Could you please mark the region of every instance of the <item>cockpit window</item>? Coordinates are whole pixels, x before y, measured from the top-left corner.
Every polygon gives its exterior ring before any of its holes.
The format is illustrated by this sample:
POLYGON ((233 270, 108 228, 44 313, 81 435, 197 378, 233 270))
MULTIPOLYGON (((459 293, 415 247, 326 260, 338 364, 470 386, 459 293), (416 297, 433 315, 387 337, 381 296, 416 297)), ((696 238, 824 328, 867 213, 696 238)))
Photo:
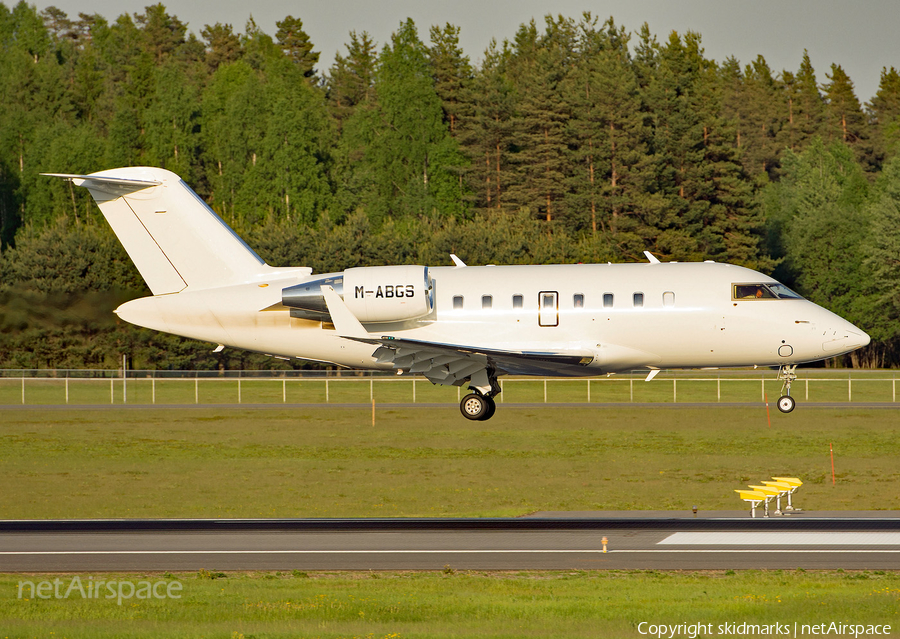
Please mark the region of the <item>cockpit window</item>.
POLYGON ((775 283, 773 284, 767 284, 768 288, 773 291, 779 299, 803 299, 802 296, 793 291, 781 283, 775 283))
POLYGON ((733 300, 770 299, 803 299, 802 297, 782 284, 778 283, 750 283, 746 284, 733 284, 733 300))

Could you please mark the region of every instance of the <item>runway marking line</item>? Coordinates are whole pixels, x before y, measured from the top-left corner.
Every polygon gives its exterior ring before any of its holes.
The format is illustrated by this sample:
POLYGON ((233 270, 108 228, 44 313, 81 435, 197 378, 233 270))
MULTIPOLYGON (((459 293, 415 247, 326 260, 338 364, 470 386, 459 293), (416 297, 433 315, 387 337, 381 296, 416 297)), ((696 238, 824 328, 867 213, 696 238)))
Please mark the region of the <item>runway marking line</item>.
POLYGON ((900 546, 900 532, 780 532, 754 531, 752 532, 676 532, 658 542, 657 545, 692 545, 715 546, 731 545, 746 546, 766 546, 770 545, 783 546, 869 546, 873 545, 886 546, 900 546))
MULTIPOLYGON (((344 554, 372 555, 377 554, 605 554, 599 549, 545 550, 519 550, 509 549, 487 550, 431 549, 429 550, 146 550, 124 551, 0 551, 0 556, 68 556, 101 555, 252 555, 305 554, 309 555, 344 554)), ((637 554, 644 553, 657 554, 664 553, 697 554, 736 553, 744 554, 757 553, 782 553, 799 554, 804 553, 831 554, 835 553, 848 554, 900 554, 900 549, 767 549, 631 549, 609 550, 607 554, 637 554)))

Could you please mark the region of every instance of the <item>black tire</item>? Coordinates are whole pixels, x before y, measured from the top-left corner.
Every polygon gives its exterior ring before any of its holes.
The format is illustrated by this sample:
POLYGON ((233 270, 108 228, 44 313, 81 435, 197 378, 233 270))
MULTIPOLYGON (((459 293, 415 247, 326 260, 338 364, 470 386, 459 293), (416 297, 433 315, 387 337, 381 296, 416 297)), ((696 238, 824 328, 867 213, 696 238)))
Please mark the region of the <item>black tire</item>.
POLYGON ((792 397, 786 395, 779 398, 777 402, 777 409, 783 413, 789 413, 794 410, 796 403, 792 397))
POLYGON ((484 398, 486 400, 488 407, 484 414, 480 419, 480 421, 486 421, 492 418, 496 410, 496 403, 494 399, 486 395, 484 398))
POLYGON ((489 404, 486 397, 476 393, 470 393, 463 397, 460 403, 460 408, 462 415, 468 419, 477 421, 484 419, 484 415, 488 414, 489 404))

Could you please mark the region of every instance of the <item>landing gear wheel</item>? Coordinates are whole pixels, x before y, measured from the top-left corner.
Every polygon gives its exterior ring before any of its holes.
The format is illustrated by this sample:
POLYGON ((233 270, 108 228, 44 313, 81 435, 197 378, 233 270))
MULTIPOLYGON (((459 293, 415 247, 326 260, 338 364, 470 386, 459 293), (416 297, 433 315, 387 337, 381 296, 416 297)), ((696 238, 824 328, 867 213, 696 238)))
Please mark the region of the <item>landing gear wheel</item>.
POLYGON ((790 396, 786 395, 779 398, 777 402, 777 406, 779 410, 783 413, 790 413, 795 407, 795 400, 790 396))
POLYGON ((477 421, 485 419, 493 402, 486 397, 477 393, 470 393, 462 398, 460 405, 461 414, 468 419, 477 421))
POLYGON ((488 405, 488 409, 480 419, 482 421, 486 421, 492 418, 496 410, 496 404, 493 398, 489 396, 484 397, 488 405))

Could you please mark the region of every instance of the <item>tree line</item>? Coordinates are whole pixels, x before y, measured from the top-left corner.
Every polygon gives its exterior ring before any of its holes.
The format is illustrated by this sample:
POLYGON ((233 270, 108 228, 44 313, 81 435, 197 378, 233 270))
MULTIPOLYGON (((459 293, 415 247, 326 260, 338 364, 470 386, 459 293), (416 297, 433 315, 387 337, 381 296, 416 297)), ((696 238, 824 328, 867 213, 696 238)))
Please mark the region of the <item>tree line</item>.
POLYGON ((819 78, 805 53, 796 71, 773 71, 761 55, 748 64, 706 59, 699 35, 674 33, 660 43, 645 24, 633 33, 609 19, 555 16, 523 24, 511 40, 491 43, 476 66, 459 46, 459 27, 431 26, 426 39, 408 19, 380 47, 366 32, 351 32, 345 49, 325 71, 300 19, 288 15, 269 36, 250 19, 241 34, 229 24, 204 25, 198 37, 160 3, 110 22, 100 15, 81 13, 75 20, 53 6, 41 12, 23 1, 10 8, 0 2, 0 236, 0 367, 115 366, 125 352, 136 367, 182 368, 277 366, 249 353, 210 353, 208 346, 119 324, 110 311, 119 302, 148 292, 87 194, 41 172, 84 173, 127 165, 156 165, 178 173, 272 265, 309 265, 321 273, 353 266, 398 263, 445 264, 453 251, 470 263, 635 262, 648 249, 664 260, 731 262, 764 271, 867 330, 875 341, 849 360, 856 366, 897 365, 900 330, 900 164, 900 73, 883 68, 877 95, 862 105, 840 64, 819 78))

